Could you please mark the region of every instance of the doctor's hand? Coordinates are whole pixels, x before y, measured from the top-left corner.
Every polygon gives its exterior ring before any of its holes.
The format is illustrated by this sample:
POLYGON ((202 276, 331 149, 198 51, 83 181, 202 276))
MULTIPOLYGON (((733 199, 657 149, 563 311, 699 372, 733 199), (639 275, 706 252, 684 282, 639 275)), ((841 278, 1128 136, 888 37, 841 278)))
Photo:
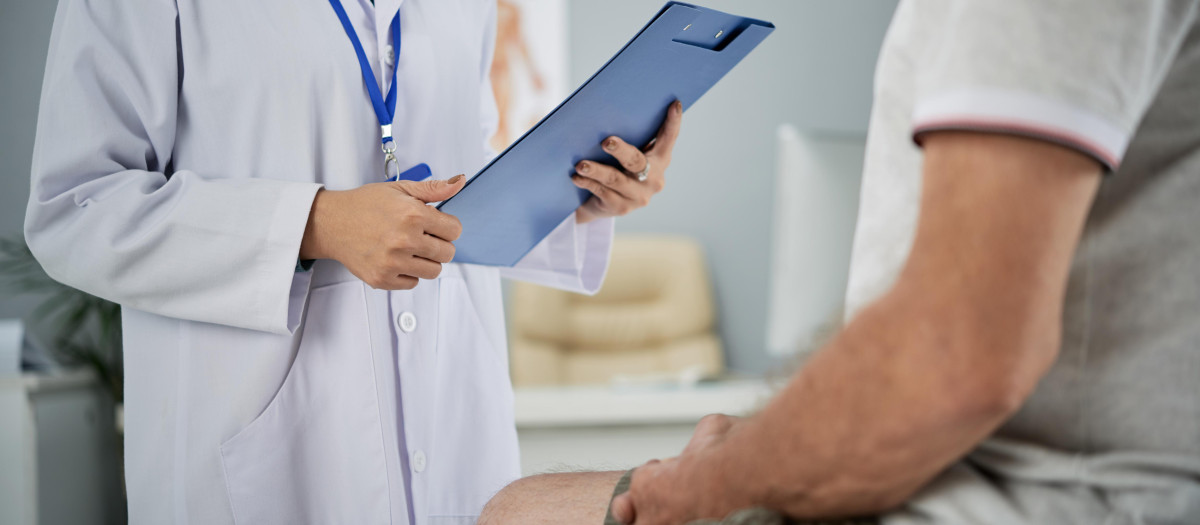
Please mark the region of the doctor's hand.
POLYGON ((617 161, 619 167, 589 160, 580 161, 576 166, 572 181, 579 187, 588 190, 594 195, 576 211, 577 223, 584 223, 606 217, 621 216, 647 205, 652 197, 664 188, 664 173, 671 161, 671 154, 681 127, 682 105, 676 100, 668 109, 667 115, 654 140, 642 151, 616 136, 606 138, 602 143, 602 148, 617 161), (645 180, 638 180, 638 175, 644 171, 646 175, 645 180))
POLYGON ((404 290, 415 288, 420 279, 434 279, 440 274, 443 264, 451 261, 456 253, 452 242, 460 236, 462 229, 459 220, 426 204, 445 200, 458 193, 465 186, 466 176, 459 175, 447 180, 405 181, 373 183, 352 190, 340 191, 320 190, 314 200, 300 250, 300 259, 335 259, 369 285, 377 289, 404 290))

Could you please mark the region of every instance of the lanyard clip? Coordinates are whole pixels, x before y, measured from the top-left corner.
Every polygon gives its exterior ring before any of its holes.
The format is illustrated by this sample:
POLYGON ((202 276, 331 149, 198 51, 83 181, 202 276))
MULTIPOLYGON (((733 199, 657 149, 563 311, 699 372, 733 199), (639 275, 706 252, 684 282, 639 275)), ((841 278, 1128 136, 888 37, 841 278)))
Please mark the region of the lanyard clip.
POLYGON ((384 152, 389 154, 395 152, 395 146, 392 134, 392 124, 381 125, 382 147, 384 152))
POLYGON ((382 150, 384 154, 384 166, 385 176, 388 181, 396 180, 399 175, 399 167, 398 162, 394 154, 396 150, 396 145, 391 134, 391 124, 381 125, 382 135, 382 150))

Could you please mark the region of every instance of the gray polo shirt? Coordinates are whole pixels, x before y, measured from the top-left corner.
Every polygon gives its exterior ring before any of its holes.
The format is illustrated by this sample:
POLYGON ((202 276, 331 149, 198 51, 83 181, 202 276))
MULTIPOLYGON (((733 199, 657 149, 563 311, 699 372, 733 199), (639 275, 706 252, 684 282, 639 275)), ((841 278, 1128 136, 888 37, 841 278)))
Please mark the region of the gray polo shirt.
POLYGON ((1073 264, 1064 311, 1063 345, 1057 362, 1021 411, 966 459, 943 473, 905 508, 886 517, 885 523, 1200 524, 1200 26, 1197 0, 924 0, 900 3, 877 67, 876 88, 848 295, 851 314, 889 288, 911 247, 920 193, 920 136, 933 129, 966 129, 1025 135, 1059 143, 1091 155, 1111 171, 1103 182, 1073 264))

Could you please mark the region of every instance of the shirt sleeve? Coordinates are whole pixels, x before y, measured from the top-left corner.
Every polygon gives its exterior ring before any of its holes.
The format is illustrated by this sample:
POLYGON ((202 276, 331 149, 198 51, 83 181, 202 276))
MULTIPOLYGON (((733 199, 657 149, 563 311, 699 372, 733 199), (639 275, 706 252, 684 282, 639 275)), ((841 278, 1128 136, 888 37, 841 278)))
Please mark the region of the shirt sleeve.
POLYGON ((285 334, 297 329, 311 273, 295 271, 298 252, 312 201, 320 185, 253 178, 225 178, 218 174, 200 174, 172 164, 181 73, 176 36, 177 11, 170 0, 134 0, 124 1, 62 0, 52 32, 35 143, 30 197, 26 214, 25 235, 30 248, 49 275, 66 284, 127 307, 169 317, 285 334))
MULTIPOLYGON (((501 276, 583 294, 594 294, 600 289, 608 268, 615 225, 614 218, 601 219, 585 224, 578 224, 573 213, 558 226, 513 267, 501 269, 501 276)), ((498 125, 498 112, 490 80, 490 71, 495 45, 496 2, 487 2, 490 12, 488 26, 484 36, 484 50, 480 66, 481 90, 480 111, 484 158, 491 159, 496 154, 487 143, 496 130, 498 125)))
POLYGON ((1109 170, 1115 172, 1140 121, 1156 95, 1196 17, 1197 2, 1178 0, 1070 0, 1048 2, 1039 0, 974 0, 967 2, 943 0, 939 4, 945 18, 939 21, 938 35, 915 66, 917 90, 913 116, 913 138, 919 145, 925 133, 938 130, 967 130, 1016 134, 1054 142, 1091 155, 1109 170))

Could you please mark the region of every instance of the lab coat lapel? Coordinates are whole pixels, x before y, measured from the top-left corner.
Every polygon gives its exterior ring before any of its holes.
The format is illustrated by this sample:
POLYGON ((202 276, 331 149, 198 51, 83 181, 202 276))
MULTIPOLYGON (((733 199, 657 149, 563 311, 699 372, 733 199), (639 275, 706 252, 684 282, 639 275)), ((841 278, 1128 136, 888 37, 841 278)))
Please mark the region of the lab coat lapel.
POLYGON ((394 15, 406 0, 376 0, 375 4, 377 15, 377 19, 380 29, 386 28, 394 15))
MULTIPOLYGON (((393 18, 400 9, 405 0, 375 0, 375 25, 379 60, 380 64, 376 65, 380 70, 385 72, 384 79, 391 79, 390 70, 398 60, 394 60, 392 65, 387 64, 387 50, 392 42, 392 35, 390 29, 390 24, 393 18)), ((384 86, 385 90, 391 86, 384 86)), ((404 25, 403 18, 400 24, 404 25)))

